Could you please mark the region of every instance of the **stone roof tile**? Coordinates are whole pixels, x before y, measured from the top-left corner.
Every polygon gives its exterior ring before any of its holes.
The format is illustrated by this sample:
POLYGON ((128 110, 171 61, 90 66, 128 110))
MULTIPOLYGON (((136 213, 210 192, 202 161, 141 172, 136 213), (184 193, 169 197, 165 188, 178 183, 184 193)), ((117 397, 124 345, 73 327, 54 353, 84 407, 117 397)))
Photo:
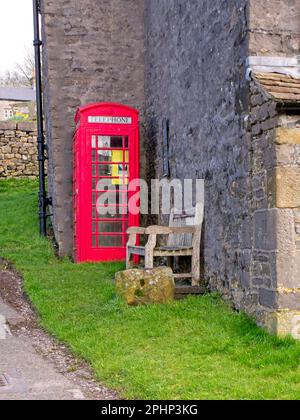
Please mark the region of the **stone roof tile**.
POLYGON ((257 81, 267 93, 271 97, 278 102, 285 103, 300 103, 300 78, 295 78, 289 75, 282 74, 276 73, 261 73, 255 72, 253 75, 253 79, 257 81))

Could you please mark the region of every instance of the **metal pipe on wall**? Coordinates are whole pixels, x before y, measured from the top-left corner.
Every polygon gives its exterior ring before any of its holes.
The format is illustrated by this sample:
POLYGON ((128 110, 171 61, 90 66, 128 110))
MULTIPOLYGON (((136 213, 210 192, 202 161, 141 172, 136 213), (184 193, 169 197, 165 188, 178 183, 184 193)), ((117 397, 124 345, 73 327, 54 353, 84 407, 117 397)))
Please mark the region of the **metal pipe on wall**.
POLYGON ((38 160, 39 164, 39 219, 40 233, 43 237, 47 235, 47 203, 45 165, 45 159, 46 161, 45 152, 46 150, 43 123, 43 113, 42 90, 41 60, 41 50, 42 42, 40 38, 40 23, 39 19, 40 13, 40 0, 33 0, 33 11, 34 33, 34 42, 33 42, 35 53, 35 68, 36 90, 37 125, 38 160))

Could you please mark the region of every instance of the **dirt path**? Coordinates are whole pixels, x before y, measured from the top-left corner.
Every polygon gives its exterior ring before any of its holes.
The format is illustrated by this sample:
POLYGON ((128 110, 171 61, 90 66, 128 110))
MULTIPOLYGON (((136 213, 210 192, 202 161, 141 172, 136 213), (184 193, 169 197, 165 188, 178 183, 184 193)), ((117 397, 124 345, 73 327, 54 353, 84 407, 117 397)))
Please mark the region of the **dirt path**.
POLYGON ((88 365, 72 356, 66 347, 51 337, 37 325, 37 315, 24 295, 22 288, 22 280, 7 262, 0 260, 0 400, 15 399, 37 400, 42 399, 53 399, 57 400, 68 399, 109 400, 118 398, 116 393, 98 384, 93 378, 93 373, 88 365))

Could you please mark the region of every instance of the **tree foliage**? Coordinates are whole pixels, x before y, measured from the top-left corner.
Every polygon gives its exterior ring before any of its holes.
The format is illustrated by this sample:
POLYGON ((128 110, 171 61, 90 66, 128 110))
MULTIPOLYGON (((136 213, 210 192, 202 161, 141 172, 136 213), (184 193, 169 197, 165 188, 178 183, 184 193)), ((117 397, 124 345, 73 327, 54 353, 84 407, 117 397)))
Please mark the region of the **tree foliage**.
POLYGON ((33 51, 28 49, 25 56, 24 60, 21 62, 16 64, 13 70, 7 70, 4 74, 0 76, 0 86, 5 87, 22 87, 33 88, 34 86, 35 70, 34 55, 33 51))

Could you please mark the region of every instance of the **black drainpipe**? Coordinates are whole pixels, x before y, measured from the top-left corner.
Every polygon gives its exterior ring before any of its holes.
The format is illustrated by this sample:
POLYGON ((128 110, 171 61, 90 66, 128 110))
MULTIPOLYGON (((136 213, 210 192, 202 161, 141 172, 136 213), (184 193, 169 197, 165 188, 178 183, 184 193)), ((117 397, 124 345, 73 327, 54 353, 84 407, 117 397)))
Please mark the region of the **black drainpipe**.
POLYGON ((40 11, 40 0, 33 0, 33 10, 34 32, 34 41, 33 43, 35 51, 35 67, 36 89, 37 126, 38 157, 39 169, 39 219, 40 233, 43 237, 47 235, 47 208, 48 202, 46 190, 45 160, 46 160, 45 152, 46 150, 44 133, 43 122, 42 86, 41 65, 41 50, 42 42, 40 38, 40 25, 39 21, 40 11))

